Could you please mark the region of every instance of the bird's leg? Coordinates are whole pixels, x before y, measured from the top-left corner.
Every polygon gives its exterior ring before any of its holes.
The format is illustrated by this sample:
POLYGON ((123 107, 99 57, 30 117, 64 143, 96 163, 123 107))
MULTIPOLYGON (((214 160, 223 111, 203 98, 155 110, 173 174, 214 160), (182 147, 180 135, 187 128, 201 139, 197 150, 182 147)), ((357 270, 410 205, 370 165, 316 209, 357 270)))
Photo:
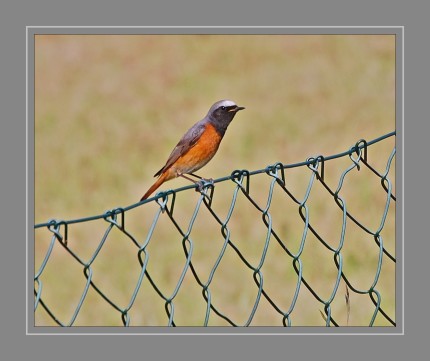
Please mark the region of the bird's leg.
POLYGON ((193 173, 189 173, 189 175, 193 176, 201 180, 202 179, 204 179, 198 175, 197 175, 193 173))
POLYGON ((193 176, 199 179, 203 182, 204 182, 208 183, 213 184, 213 180, 212 178, 206 179, 208 178, 204 178, 198 175, 193 173, 189 173, 189 175, 193 176))
POLYGON ((194 183, 198 183, 196 181, 188 177, 184 174, 180 174, 178 175, 194 183))
POLYGON ((192 173, 187 173, 190 175, 195 177, 199 179, 199 181, 195 181, 189 177, 185 176, 184 174, 180 174, 180 176, 198 185, 197 190, 195 191, 202 192, 207 184, 209 184, 213 185, 213 179, 206 179, 201 177, 197 175, 192 173))

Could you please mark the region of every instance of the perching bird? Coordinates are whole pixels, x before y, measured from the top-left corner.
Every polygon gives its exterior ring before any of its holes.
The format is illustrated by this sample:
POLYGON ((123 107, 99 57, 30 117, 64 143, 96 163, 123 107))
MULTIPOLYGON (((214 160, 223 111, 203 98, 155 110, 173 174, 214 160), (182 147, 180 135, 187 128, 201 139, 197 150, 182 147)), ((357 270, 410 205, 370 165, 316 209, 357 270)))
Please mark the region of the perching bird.
POLYGON ((216 153, 227 128, 238 111, 245 109, 244 107, 238 106, 231 100, 221 100, 212 105, 205 117, 190 128, 181 139, 171 153, 165 165, 153 177, 160 176, 157 180, 142 197, 141 201, 146 199, 159 187, 165 182, 169 180, 180 176, 194 182, 191 178, 187 177, 186 174, 192 175, 198 178, 201 178, 193 173, 201 168, 209 162, 216 153))

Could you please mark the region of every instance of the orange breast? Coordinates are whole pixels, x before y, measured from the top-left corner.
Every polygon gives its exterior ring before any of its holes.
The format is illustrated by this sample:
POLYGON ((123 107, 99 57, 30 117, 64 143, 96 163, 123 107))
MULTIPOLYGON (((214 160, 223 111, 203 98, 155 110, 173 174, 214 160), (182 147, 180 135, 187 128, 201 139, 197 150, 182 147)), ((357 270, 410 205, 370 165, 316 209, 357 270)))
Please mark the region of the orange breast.
POLYGON ((222 137, 215 129, 212 125, 208 124, 205 131, 200 138, 192 148, 186 153, 176 161, 172 168, 174 168, 177 173, 192 173, 196 171, 208 163, 213 157, 216 153, 220 144, 222 137))

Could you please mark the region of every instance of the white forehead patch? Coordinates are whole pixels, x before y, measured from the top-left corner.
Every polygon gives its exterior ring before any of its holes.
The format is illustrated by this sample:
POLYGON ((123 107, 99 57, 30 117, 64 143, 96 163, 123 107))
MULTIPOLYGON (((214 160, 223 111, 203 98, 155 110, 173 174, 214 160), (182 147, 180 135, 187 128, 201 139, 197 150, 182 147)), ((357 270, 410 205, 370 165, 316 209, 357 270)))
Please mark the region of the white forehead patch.
POLYGON ((235 102, 234 102, 230 100, 222 100, 216 103, 217 107, 224 106, 229 107, 227 106, 232 106, 236 105, 235 102))
POLYGON ((222 106, 228 107, 230 106, 234 106, 236 105, 233 101, 229 100, 221 100, 213 104, 208 113, 211 113, 222 106))
POLYGON ((232 106, 236 106, 236 103, 230 100, 221 100, 213 104, 209 110, 208 114, 210 114, 214 112, 217 109, 223 106, 228 107, 232 106))

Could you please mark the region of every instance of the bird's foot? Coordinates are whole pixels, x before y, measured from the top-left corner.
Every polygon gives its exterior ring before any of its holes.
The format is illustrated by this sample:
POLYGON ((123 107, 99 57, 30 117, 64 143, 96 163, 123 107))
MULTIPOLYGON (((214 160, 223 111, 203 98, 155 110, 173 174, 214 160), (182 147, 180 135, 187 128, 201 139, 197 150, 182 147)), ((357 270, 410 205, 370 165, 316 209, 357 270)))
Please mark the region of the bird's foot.
POLYGON ((205 189, 209 187, 213 187, 214 183, 214 180, 211 178, 208 179, 202 178, 200 180, 196 182, 197 186, 196 191, 202 193, 205 189))

